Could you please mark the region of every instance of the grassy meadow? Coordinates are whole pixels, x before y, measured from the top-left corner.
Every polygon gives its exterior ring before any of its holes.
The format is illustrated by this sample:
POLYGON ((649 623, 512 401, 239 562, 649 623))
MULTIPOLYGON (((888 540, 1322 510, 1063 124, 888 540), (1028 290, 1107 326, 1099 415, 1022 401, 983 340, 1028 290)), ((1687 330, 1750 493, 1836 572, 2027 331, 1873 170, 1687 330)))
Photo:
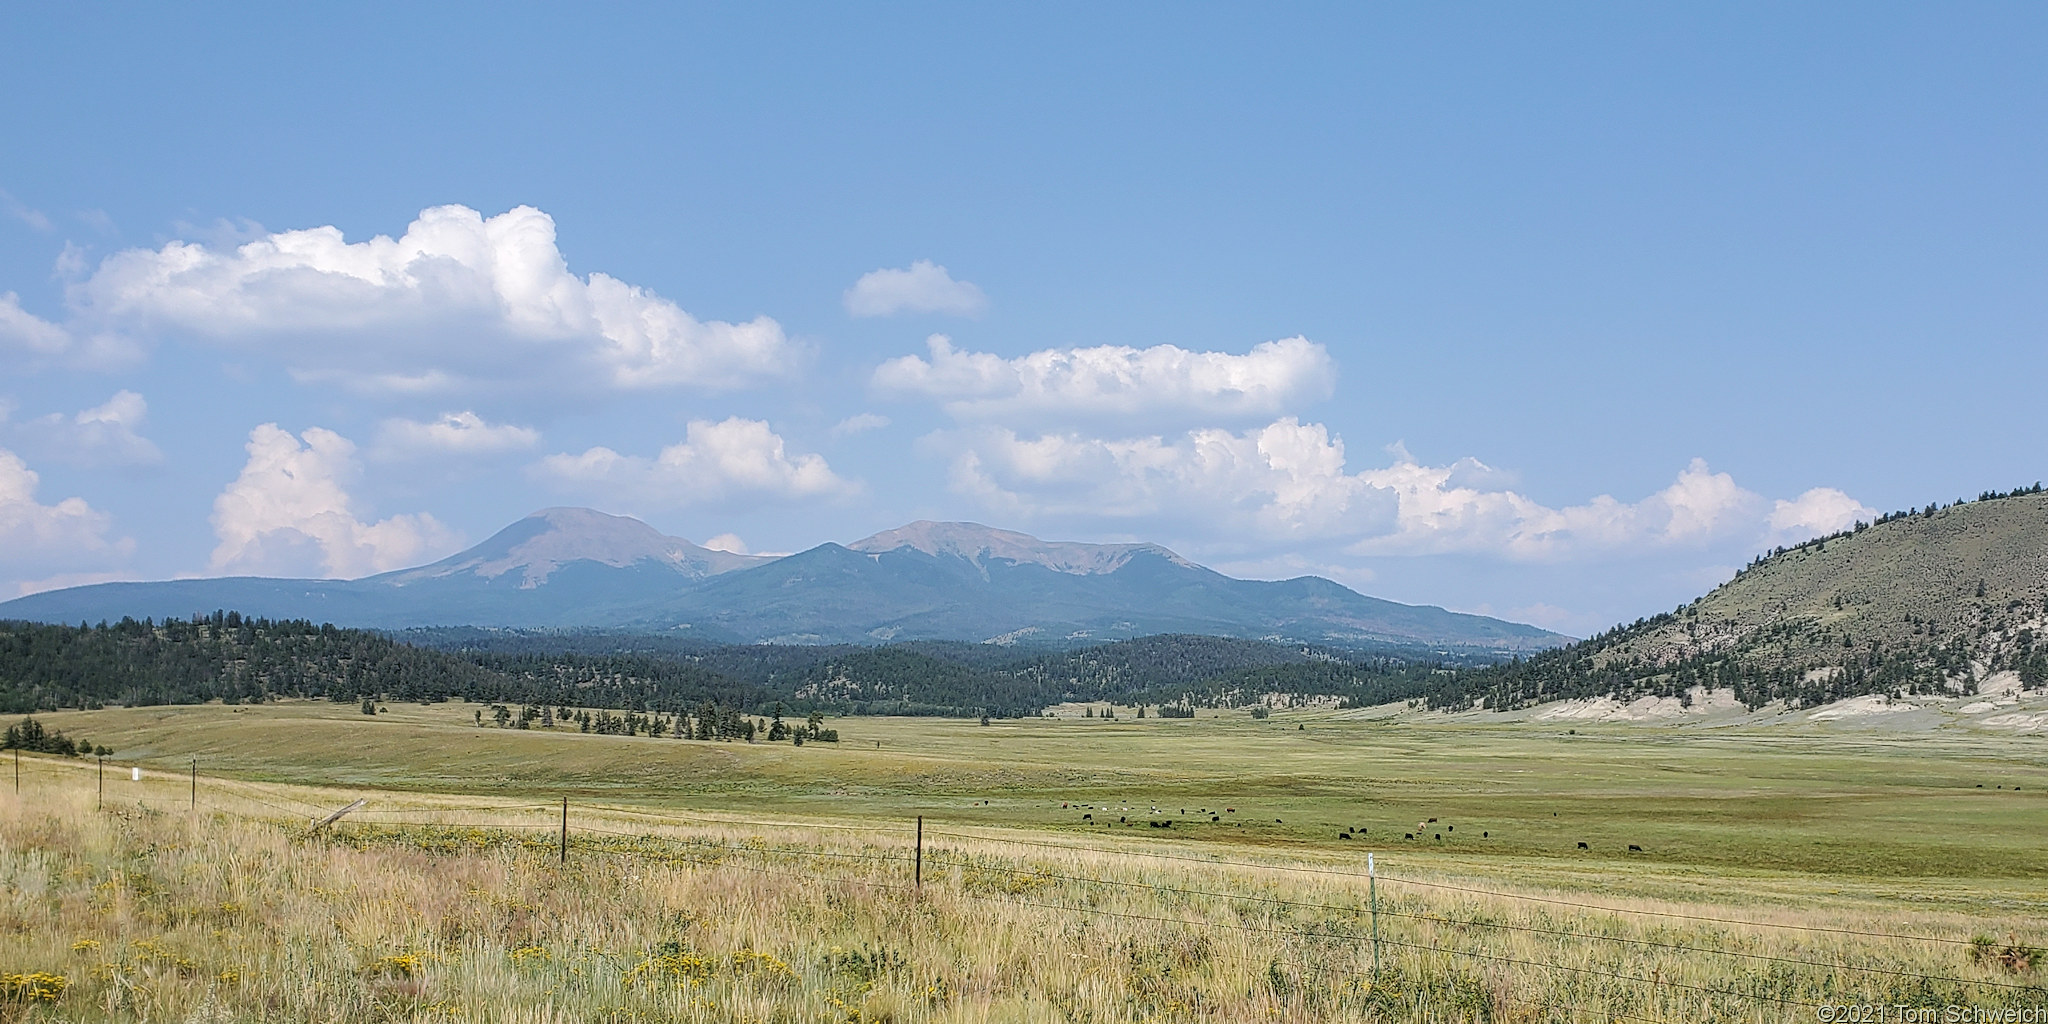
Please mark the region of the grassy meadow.
POLYGON ((0 1019, 99 1020, 965 1021, 1326 1020, 1813 1020, 1816 1002, 2005 1006, 2048 1004, 2048 962, 2028 971, 2005 947, 2048 944, 2048 743, 2036 737, 1882 736, 1846 730, 1494 724, 1307 710, 1173 719, 834 720, 843 742, 799 747, 476 728, 471 704, 395 705, 371 718, 348 704, 293 703, 64 712, 39 719, 111 748, 102 807, 95 764, 28 756, 20 795, 0 804, 0 1019), (1372 851, 1381 871, 1378 973, 1363 860, 1372 851), (307 817, 363 797, 366 805, 324 834, 308 836, 307 817), (923 886, 915 889, 912 825, 925 817, 923 886), (561 798, 571 800, 569 863, 558 862, 561 798), (196 811, 183 772, 195 756, 202 772, 196 811))

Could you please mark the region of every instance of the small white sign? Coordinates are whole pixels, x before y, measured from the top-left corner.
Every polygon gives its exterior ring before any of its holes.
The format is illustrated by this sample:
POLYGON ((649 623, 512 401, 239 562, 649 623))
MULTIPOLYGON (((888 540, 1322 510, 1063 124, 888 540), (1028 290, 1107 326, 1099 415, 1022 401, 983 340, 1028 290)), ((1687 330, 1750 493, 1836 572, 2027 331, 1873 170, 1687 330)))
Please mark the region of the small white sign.
POLYGON ((134 766, 131 770, 131 780, 139 782, 141 777, 140 768, 134 766))

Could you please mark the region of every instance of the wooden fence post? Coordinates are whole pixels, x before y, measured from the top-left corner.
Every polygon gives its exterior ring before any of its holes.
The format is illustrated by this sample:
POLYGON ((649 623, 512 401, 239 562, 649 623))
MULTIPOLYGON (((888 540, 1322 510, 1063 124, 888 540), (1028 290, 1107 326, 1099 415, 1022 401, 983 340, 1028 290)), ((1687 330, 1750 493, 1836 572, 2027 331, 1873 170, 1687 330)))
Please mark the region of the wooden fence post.
POLYGON ((309 834, 316 833, 337 821, 344 816, 366 805, 366 800, 359 798, 346 806, 334 811, 323 819, 310 820, 309 834))
POLYGON ((914 889, 921 893, 922 857, 922 816, 917 816, 914 869, 914 889))
POLYGON ((566 866, 566 860, 568 840, 568 801, 565 795, 562 800, 559 857, 559 863, 566 866))

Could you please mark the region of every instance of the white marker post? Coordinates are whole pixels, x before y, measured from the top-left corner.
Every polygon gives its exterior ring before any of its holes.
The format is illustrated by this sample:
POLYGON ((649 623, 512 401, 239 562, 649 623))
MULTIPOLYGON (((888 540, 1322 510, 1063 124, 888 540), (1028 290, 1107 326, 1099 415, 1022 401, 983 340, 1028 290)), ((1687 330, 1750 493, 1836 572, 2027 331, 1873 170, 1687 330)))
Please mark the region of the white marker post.
POLYGON ((1368 853, 1369 894, 1372 918, 1372 944, 1374 963, 1374 979, 1378 976, 1380 968, 1379 925, 1376 891, 1376 871, 1373 854, 1368 853))

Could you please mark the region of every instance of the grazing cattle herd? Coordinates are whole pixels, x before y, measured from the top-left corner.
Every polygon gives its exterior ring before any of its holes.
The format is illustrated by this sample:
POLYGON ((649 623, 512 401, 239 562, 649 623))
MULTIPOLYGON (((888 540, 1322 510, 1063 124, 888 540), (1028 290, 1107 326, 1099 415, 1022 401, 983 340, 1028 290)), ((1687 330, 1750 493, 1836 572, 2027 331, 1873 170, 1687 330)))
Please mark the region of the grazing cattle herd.
MULTIPOLYGON (((1428 817, 1416 825, 1414 830, 1402 834, 1403 840, 1414 841, 1422 834, 1428 833, 1434 842, 1444 842, 1447 833, 1455 833, 1455 823, 1443 823, 1439 832, 1428 827, 1439 823, 1439 817, 1428 817)), ((1093 823, 1095 810, 1111 811, 1115 810, 1132 811, 1133 807, 1066 802, 1061 805, 1063 809, 1084 809, 1079 821, 1093 823)), ((1338 841, 1351 841, 1368 835, 1367 826, 1343 826, 1334 834, 1338 841)), ((1227 807, 1218 812, 1205 807, 1198 810, 1197 816, 1206 815, 1209 823, 1222 823, 1222 814, 1236 814, 1236 807, 1227 807)), ((1145 823, 1152 828, 1171 828, 1174 823, 1174 816, 1163 817, 1149 817, 1145 823)), ((1632 843, 1626 846, 1627 853, 1645 853, 1644 846, 1632 843)), ((1128 815, 1119 815, 1118 824, 1133 825, 1128 815)), ((1578 841, 1575 849, 1591 851, 1588 842, 1578 841)), ((1480 833, 1482 840, 1491 838, 1491 830, 1484 830, 1480 833)), ((1157 806, 1151 806, 1150 814, 1156 816, 1161 813, 1157 806)), ((1179 808, 1179 816, 1188 816, 1187 808, 1179 808)), ((1282 818, 1274 818, 1274 824, 1285 824, 1282 818)))

